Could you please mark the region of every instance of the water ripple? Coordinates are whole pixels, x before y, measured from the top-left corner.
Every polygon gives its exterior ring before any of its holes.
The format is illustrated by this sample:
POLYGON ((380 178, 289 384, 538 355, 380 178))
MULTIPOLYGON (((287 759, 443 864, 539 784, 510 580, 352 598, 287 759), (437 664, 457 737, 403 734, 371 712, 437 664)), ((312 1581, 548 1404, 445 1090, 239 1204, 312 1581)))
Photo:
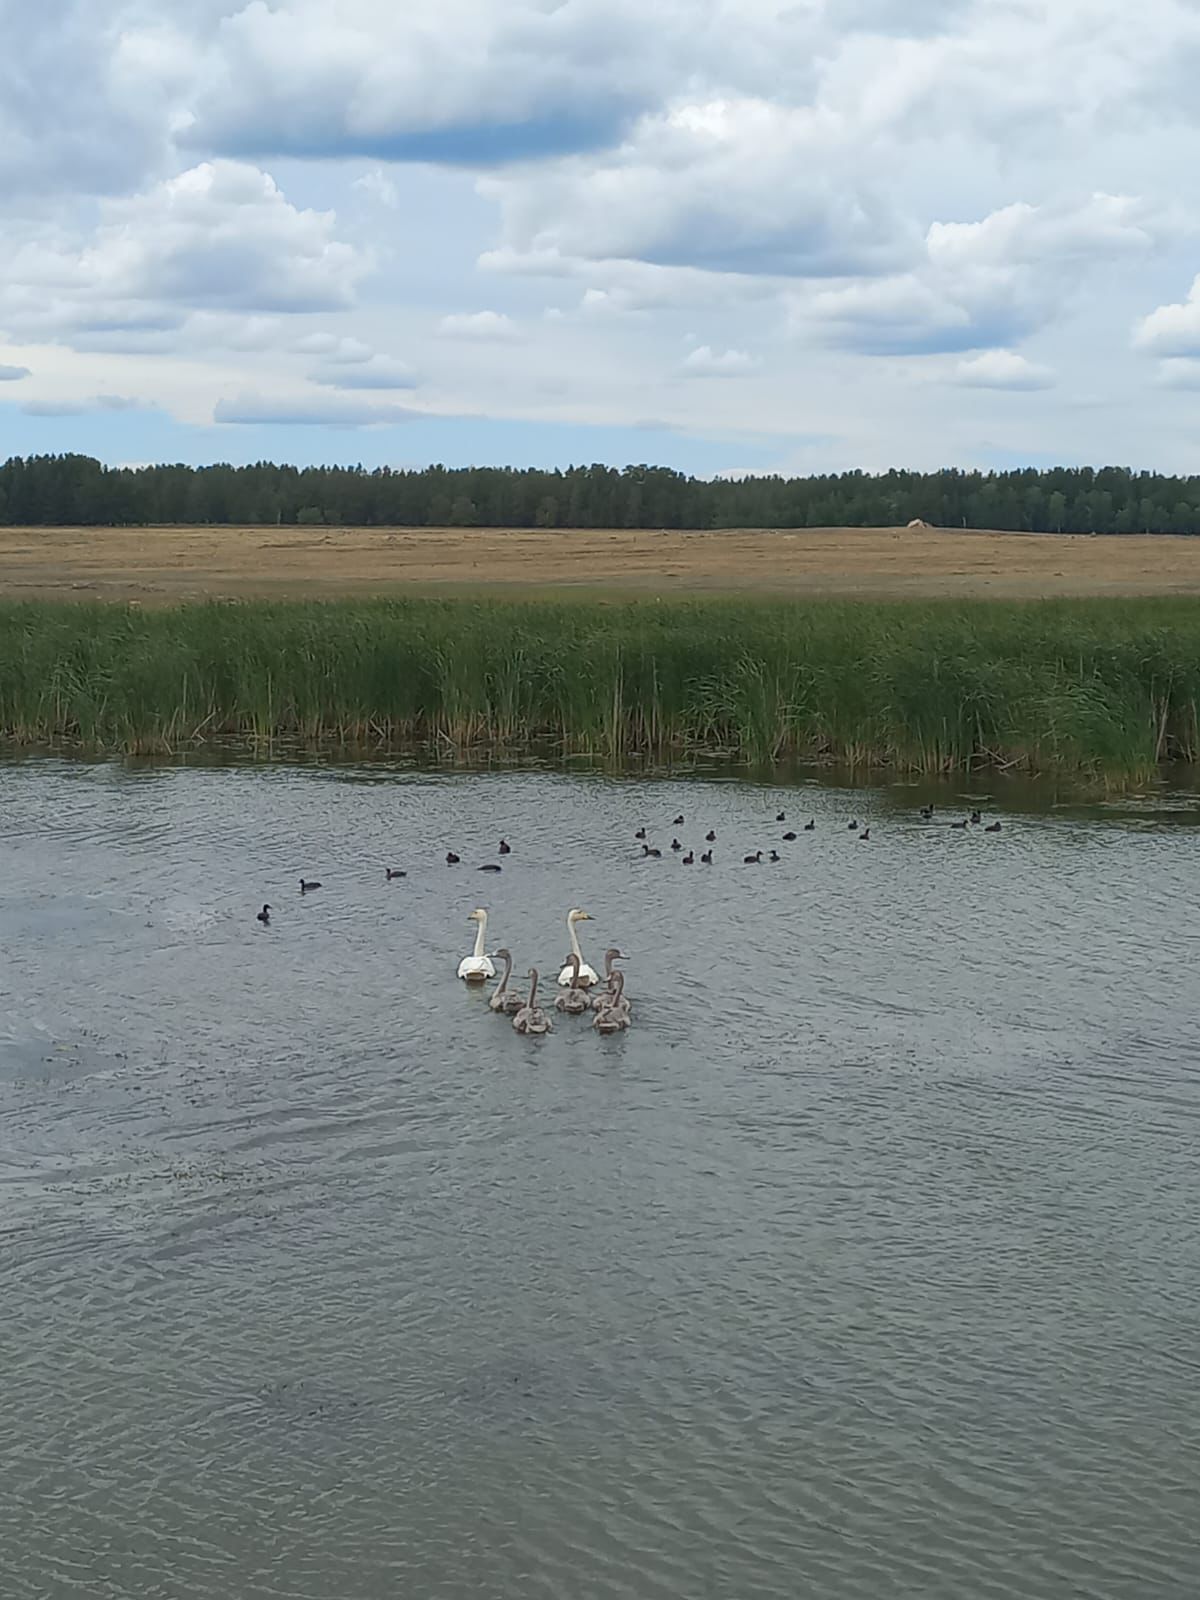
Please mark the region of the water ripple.
POLYGON ((15 1536, 0 1544, 0 1589, 6 1597, 316 1600, 401 1595, 680 1600, 698 1595, 923 1600, 1192 1600, 1200 1222, 1193 1178, 1200 1027, 1178 981, 1196 940, 1167 915, 1193 862, 1192 830, 1106 807, 1008 819, 998 840, 924 825, 891 795, 714 783, 343 769, 146 769, 31 762, 0 767, 5 827, 0 1014, 0 1230, 6 1311, 0 1491, 15 1536), (452 977, 479 902, 491 910, 490 938, 551 973, 564 953, 568 906, 586 906, 585 949, 625 948, 635 1028, 607 1041, 565 1017, 548 1040, 521 1040, 452 977), (667 845, 680 810, 686 844, 718 831, 713 868, 637 859, 636 827, 667 845), (777 841, 776 809, 818 817, 778 864, 744 867, 742 854, 777 841), (499 877, 474 874, 503 832, 515 846, 499 877), (873 826, 868 848, 844 828, 851 810, 873 826), (301 899, 301 872, 325 887, 301 899))

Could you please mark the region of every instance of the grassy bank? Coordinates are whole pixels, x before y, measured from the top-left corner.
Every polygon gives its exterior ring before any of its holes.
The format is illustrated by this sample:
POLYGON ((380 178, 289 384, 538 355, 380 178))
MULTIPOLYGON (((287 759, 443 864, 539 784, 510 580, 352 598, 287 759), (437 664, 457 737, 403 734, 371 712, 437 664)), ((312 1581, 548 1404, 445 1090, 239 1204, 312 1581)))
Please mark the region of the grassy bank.
POLYGON ((1182 599, 1013 603, 783 603, 727 600, 624 604, 428 600, 187 606, 154 611, 118 606, 37 603, 0 605, 0 737, 18 743, 70 742, 110 751, 163 752, 218 736, 404 746, 430 742, 458 748, 555 740, 564 751, 663 756, 685 748, 718 748, 758 760, 789 754, 937 772, 982 765, 1094 772, 1114 781, 1141 778, 1163 759, 1195 759, 1200 749, 1200 601, 1182 599))

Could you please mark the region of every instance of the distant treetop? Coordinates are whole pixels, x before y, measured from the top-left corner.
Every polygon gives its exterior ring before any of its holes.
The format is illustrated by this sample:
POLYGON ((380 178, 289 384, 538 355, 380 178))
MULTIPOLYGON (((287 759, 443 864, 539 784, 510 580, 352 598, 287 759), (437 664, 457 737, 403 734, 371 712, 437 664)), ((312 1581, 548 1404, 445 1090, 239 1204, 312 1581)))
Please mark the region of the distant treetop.
POLYGON ((561 470, 429 467, 420 470, 350 467, 294 467, 264 462, 245 467, 168 465, 109 468, 81 454, 10 458, 0 469, 0 524, 13 525, 275 524, 393 526, 768 528, 931 525, 1009 530, 1129 534, 1147 532, 1200 533, 1200 477, 1171 477, 1119 467, 1026 469, 1002 472, 854 472, 793 478, 769 476, 707 481, 656 466, 580 466, 561 470))

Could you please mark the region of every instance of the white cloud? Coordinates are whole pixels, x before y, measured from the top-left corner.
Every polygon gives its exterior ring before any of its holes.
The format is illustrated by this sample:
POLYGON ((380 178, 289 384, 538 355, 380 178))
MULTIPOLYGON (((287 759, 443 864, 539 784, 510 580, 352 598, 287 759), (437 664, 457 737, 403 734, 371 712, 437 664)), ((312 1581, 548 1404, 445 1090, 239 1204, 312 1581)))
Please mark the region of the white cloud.
MULTIPOLYGON (((413 364, 441 412, 629 426, 634 416, 659 416, 676 430, 663 444, 787 429, 822 442, 795 447, 793 463, 1020 459, 1022 452, 1193 454, 1185 410, 1162 390, 1194 386, 1200 357, 1200 291, 1182 294, 1200 264, 1189 177, 1200 161, 1200 7, 1188 0, 778 0, 452 0, 411 6, 376 0, 0 0, 0 326, 11 360, 37 376, 9 395, 62 396, 85 414, 103 391, 144 395, 191 423, 244 396, 283 419, 377 418, 413 364), (783 325, 803 344, 804 384, 773 358, 750 383, 681 382, 681 334, 697 328, 715 368, 774 341, 783 325), (1078 403, 1048 392, 1031 435, 1019 406, 998 406, 979 382, 1029 382, 1024 343, 1034 332, 1067 397, 1095 396, 1085 429, 1078 403)), ((131 410, 124 453, 138 459, 154 447, 131 410)), ((740 443, 719 464, 749 459, 740 443)))
POLYGON ((206 346, 216 345, 229 350, 244 353, 257 353, 275 348, 285 336, 286 323, 280 317, 248 315, 237 313, 198 311, 188 318, 186 329, 190 342, 206 346))
POLYGON ((248 390, 234 397, 221 399, 214 408, 213 421, 217 424, 342 426, 350 427, 396 425, 417 419, 421 413, 397 404, 336 394, 294 393, 273 395, 248 390))
POLYGON ((98 227, 81 238, 28 235, 0 263, 0 310, 9 326, 69 336, 73 329, 108 336, 112 345, 123 335, 142 337, 178 329, 192 311, 294 313, 347 307, 370 264, 365 254, 335 238, 333 215, 293 208, 268 174, 237 162, 204 163, 131 198, 104 202, 98 227))
POLYGON ((1136 348, 1146 353, 1166 357, 1200 357, 1200 275, 1193 280, 1186 302, 1161 305, 1139 321, 1135 329, 1134 342, 1136 348))
POLYGON ((1111 263, 1148 255, 1167 228, 1166 216, 1143 203, 1126 197, 1098 194, 1079 205, 1038 207, 1018 202, 970 223, 933 223, 926 234, 924 258, 910 273, 854 282, 826 290, 794 292, 787 300, 790 331, 866 353, 928 353, 1007 345, 1045 323, 1078 289, 1083 280, 1111 263))
POLYGON ((327 331, 316 331, 297 338, 290 347, 298 353, 319 356, 331 363, 342 365, 360 364, 371 360, 374 353, 369 345, 356 338, 337 334, 327 331))
POLYGON ((491 310, 483 310, 475 313, 458 313, 446 315, 438 324, 438 332, 443 337, 463 340, 485 342, 513 342, 522 337, 519 328, 508 315, 491 310))
POLYGON ((315 383, 345 390, 388 390, 411 389, 418 385, 419 379, 414 370, 403 363, 381 355, 373 355, 366 361, 340 365, 335 362, 317 369, 311 376, 315 383))
POLYGON ((815 293, 794 294, 786 298, 789 331, 867 353, 965 348, 979 343, 970 312, 946 292, 914 274, 849 284, 815 293))
POLYGON ((747 351, 735 349, 717 351, 706 345, 700 345, 688 353, 681 366, 685 375, 697 377, 719 377, 742 376, 755 370, 759 364, 747 351))
POLYGON ((1018 353, 1003 349, 994 349, 981 352, 958 362, 954 368, 952 381, 962 386, 1002 390, 1027 391, 1049 388, 1055 381, 1052 369, 1030 361, 1018 353))
POLYGON ((399 203, 399 195, 396 185, 387 175, 382 168, 374 168, 354 181, 353 188, 387 209, 396 209, 399 203))
POLYGON ((239 6, 232 3, 195 57, 188 136, 195 144, 236 155, 354 155, 481 165, 568 148, 588 147, 609 138, 632 108, 655 100, 684 16, 696 0, 666 0, 651 29, 636 0, 578 0, 568 5, 546 5, 543 0, 440 0, 436 9, 369 0, 253 0, 239 6))
POLYGON ((607 258, 592 260, 568 256, 553 248, 524 251, 504 247, 482 253, 477 262, 482 271, 500 275, 570 281, 587 285, 578 306, 579 314, 628 314, 679 309, 684 307, 737 306, 753 301, 765 301, 778 293, 784 282, 766 275, 722 273, 689 267, 666 267, 644 261, 607 258))
POLYGON ((139 73, 133 93, 121 61, 118 24, 121 12, 114 0, 39 0, 35 5, 6 0, 0 6, 0 199, 38 208, 55 192, 90 195, 119 192, 136 185, 169 156, 171 74, 139 73))
POLYGON ((549 171, 523 168, 482 181, 482 192, 502 206, 507 249, 591 260, 622 259, 751 275, 828 276, 883 269, 903 262, 910 242, 905 225, 863 169, 855 170, 838 126, 811 110, 740 98, 681 103, 643 118, 619 148, 602 156, 561 161, 549 171))

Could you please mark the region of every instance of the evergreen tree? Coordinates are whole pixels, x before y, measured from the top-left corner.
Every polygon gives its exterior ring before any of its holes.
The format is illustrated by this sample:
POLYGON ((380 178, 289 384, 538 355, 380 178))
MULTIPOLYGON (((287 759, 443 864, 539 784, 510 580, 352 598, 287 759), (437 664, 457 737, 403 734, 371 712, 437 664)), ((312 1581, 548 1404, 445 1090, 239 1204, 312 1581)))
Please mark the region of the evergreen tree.
POLYGON ((967 473, 952 469, 926 474, 892 470, 877 476, 858 472, 797 478, 769 475, 732 480, 704 480, 643 463, 619 470, 600 464, 550 471, 489 468, 411 470, 286 466, 263 461, 240 469, 221 463, 197 469, 173 463, 144 468, 106 468, 89 457, 69 454, 11 458, 0 467, 0 521, 6 525, 311 524, 604 528, 775 528, 903 525, 916 518, 941 526, 1087 533, 1200 532, 1200 477, 1167 477, 1120 467, 967 473))

